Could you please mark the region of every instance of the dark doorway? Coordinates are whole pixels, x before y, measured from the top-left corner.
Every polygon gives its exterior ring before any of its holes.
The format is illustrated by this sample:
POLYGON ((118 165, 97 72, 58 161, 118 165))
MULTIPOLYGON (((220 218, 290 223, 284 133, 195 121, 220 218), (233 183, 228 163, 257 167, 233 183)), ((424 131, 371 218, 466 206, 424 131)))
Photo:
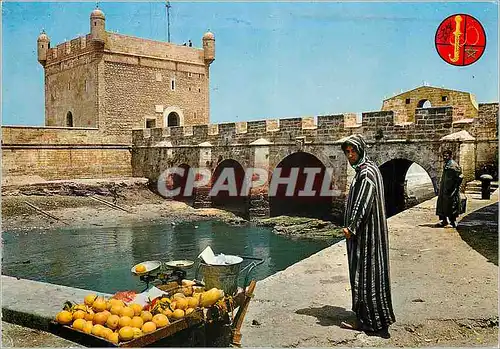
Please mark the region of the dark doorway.
POLYGON ((69 127, 73 127, 73 116, 71 112, 72 111, 68 111, 66 117, 66 126, 69 127))
POLYGON ((231 185, 231 179, 225 178, 228 173, 231 177, 234 172, 234 177, 235 187, 231 194, 231 190, 222 190, 213 192, 214 196, 211 197, 212 205, 213 207, 223 209, 234 213, 244 218, 248 218, 249 211, 248 210, 248 197, 245 195, 241 195, 241 191, 245 175, 243 167, 237 161, 230 159, 226 159, 219 163, 213 173, 211 183, 214 190, 214 184, 217 183, 224 185, 231 185), (219 177, 224 174, 224 180, 222 183, 222 178, 218 183, 219 177))
POLYGON ((290 177, 293 168, 298 168, 298 173, 296 185, 292 195, 286 195, 287 188, 287 184, 281 184, 277 186, 276 193, 272 193, 270 185, 269 197, 270 211, 270 217, 285 215, 288 216, 293 216, 317 218, 327 220, 332 219, 332 208, 333 204, 331 195, 322 195, 321 192, 326 169, 322 162, 313 155, 305 152, 298 152, 288 156, 279 163, 277 168, 281 168, 280 178, 290 177), (312 173, 306 173, 304 168, 313 168, 318 169, 318 173, 315 174, 312 186, 312 195, 304 196, 298 194, 305 189, 307 176, 313 176, 312 173))
POLYGON ((167 118, 167 127, 178 126, 179 126, 180 122, 180 120, 179 115, 175 112, 170 112, 167 118))

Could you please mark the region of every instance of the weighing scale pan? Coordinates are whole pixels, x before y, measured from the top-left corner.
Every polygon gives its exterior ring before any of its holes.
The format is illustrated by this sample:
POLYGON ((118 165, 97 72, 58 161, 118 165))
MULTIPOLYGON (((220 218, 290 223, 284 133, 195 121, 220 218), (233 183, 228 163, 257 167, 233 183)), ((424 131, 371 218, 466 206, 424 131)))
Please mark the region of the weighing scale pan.
POLYGON ((179 269, 184 270, 182 269, 187 269, 191 268, 194 264, 194 262, 189 260, 178 260, 174 261, 170 261, 163 264, 166 265, 164 266, 175 269, 179 269))
POLYGON ((132 273, 139 276, 148 274, 156 270, 161 266, 161 262, 159 261, 147 261, 136 264, 131 269, 131 271, 132 273), (146 268, 147 269, 143 272, 136 272, 136 267, 141 264, 145 266, 146 268))

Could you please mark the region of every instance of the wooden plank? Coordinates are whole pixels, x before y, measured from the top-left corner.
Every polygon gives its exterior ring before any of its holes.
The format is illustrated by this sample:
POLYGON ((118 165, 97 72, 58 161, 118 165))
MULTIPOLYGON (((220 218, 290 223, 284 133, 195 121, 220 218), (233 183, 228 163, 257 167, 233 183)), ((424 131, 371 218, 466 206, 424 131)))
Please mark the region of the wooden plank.
POLYGON ((241 338, 242 336, 240 330, 250 302, 251 298, 253 298, 253 293, 256 286, 256 280, 251 280, 245 295, 245 299, 240 306, 238 311, 234 319, 233 326, 233 337, 232 344, 236 346, 241 347, 241 338))
POLYGON ((43 214, 44 215, 57 221, 59 221, 67 225, 69 225, 69 223, 65 222, 65 221, 54 216, 36 206, 26 201, 23 202, 26 204, 37 211, 38 212, 43 214))
POLYGON ((142 336, 126 342, 121 342, 117 345, 103 338, 77 330, 68 325, 61 325, 55 322, 52 322, 52 332, 62 337, 86 346, 95 347, 122 347, 126 348, 133 347, 143 347, 157 342, 164 339, 172 336, 181 331, 197 325, 203 322, 203 309, 198 309, 185 318, 173 322, 169 325, 158 329, 151 333, 146 334, 142 336))
POLYGON ((112 208, 124 211, 125 212, 130 213, 132 212, 122 207, 107 201, 97 197, 93 196, 88 196, 92 199, 99 202, 104 204, 112 208))

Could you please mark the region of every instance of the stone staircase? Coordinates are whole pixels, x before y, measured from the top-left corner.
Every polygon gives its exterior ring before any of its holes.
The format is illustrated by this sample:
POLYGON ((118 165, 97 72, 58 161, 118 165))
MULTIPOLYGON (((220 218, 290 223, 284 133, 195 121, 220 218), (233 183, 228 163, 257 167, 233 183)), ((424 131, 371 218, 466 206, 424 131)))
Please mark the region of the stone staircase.
MULTIPOLYGON (((479 180, 473 180, 475 181, 468 182, 466 185, 465 194, 474 194, 481 195, 481 181, 479 180)), ((495 191, 498 187, 498 181, 495 181, 491 182, 491 193, 495 191)))

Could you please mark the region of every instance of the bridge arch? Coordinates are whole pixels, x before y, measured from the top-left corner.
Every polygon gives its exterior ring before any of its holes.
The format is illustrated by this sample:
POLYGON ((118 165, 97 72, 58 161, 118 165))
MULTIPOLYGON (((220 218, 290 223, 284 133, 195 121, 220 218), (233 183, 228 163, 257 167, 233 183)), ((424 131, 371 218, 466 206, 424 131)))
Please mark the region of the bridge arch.
POLYGON ((180 188, 180 193, 176 196, 172 198, 179 201, 183 201, 187 203, 192 204, 193 197, 192 192, 190 193, 185 191, 187 181, 189 173, 191 166, 185 163, 176 166, 184 171, 182 174, 173 174, 172 178, 172 182, 173 188, 180 188))
POLYGON ((323 195, 322 190, 322 186, 325 176, 326 168, 322 161, 315 156, 307 152, 299 151, 286 156, 278 164, 270 177, 269 196, 270 217, 283 215, 294 216, 299 216, 324 219, 330 219, 333 207, 332 194, 323 195), (294 188, 287 194, 288 184, 280 184, 273 186, 273 176, 277 176, 279 171, 279 178, 286 178, 291 176, 293 168, 298 168, 297 173, 297 179, 294 188), (308 182, 308 177, 312 178, 308 182))
POLYGON ((413 205, 423 201, 435 195, 435 191, 434 184, 428 172, 424 168, 414 161, 404 158, 394 158, 382 164, 379 168, 383 178, 384 185, 385 203, 386 213, 388 217, 392 216, 403 211, 413 205), (411 190, 412 197, 408 196, 411 190), (412 168, 412 172, 408 173, 410 168, 412 168))
POLYGON ((226 159, 219 162, 212 173, 211 183, 212 193, 211 197, 212 207, 223 209, 232 212, 245 218, 248 218, 248 196, 241 193, 245 175, 245 171, 242 165, 237 161, 233 159, 226 159), (234 177, 235 188, 231 188, 234 177), (223 188, 222 190, 218 190, 216 187, 223 188))

